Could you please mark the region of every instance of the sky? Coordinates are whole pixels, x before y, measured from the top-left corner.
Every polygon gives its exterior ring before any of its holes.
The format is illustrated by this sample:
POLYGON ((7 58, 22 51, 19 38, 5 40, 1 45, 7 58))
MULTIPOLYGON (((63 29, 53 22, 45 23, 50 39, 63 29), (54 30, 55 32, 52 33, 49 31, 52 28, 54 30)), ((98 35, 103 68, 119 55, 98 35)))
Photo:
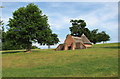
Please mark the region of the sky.
MULTIPOLYGON (((99 29, 99 32, 104 31, 108 34, 110 35, 110 41, 106 42, 109 43, 119 42, 118 41, 118 3, 116 2, 32 2, 33 3, 36 5, 38 5, 39 9, 42 10, 43 14, 44 14, 48 16, 48 22, 50 25, 51 30, 52 28, 53 33, 55 33, 57 34, 60 41, 59 43, 55 45, 51 46, 51 48, 55 48, 59 45, 58 44, 63 43, 65 39, 67 34, 70 34, 69 26, 70 28, 71 26, 70 20, 73 19, 84 19, 87 24, 87 26, 85 26, 91 30, 95 29, 99 29)), ((5 24, 4 23, 5 28, 8 23, 9 18, 12 18, 12 13, 19 8, 24 6, 24 7, 31 2, 6 2, 2 2, 2 6, 4 6, 4 8, 2 8, 2 19, 5 24)), ((46 46, 41 46, 37 43, 32 44, 35 45, 42 49, 46 49, 48 47, 46 46)))

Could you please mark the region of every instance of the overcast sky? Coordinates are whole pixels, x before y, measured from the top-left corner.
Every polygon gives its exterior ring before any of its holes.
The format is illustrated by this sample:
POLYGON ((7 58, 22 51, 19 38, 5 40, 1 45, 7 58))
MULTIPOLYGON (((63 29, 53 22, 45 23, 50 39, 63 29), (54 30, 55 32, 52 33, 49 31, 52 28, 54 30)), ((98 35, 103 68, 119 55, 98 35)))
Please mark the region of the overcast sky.
MULTIPOLYGON (((43 14, 47 15, 48 17, 48 21, 50 25, 53 32, 57 34, 60 41, 58 44, 63 43, 65 39, 67 34, 70 34, 69 27, 71 27, 70 19, 84 19, 87 24, 87 26, 85 26, 91 30, 95 29, 99 29, 99 32, 104 31, 111 36, 110 41, 106 43, 111 43, 118 42, 118 3, 116 2, 32 2, 37 5, 42 10, 43 14)), ((5 8, 2 9, 2 20, 3 20, 5 24, 4 23, 5 27, 8 22, 9 18, 13 17, 12 16, 12 12, 13 12, 19 8, 23 6, 25 6, 31 2, 3 2, 2 4, 5 8)), ((34 44, 41 48, 48 48, 45 46, 39 46, 39 44, 34 44)), ((52 48, 56 48, 57 45, 52 46, 52 48)))

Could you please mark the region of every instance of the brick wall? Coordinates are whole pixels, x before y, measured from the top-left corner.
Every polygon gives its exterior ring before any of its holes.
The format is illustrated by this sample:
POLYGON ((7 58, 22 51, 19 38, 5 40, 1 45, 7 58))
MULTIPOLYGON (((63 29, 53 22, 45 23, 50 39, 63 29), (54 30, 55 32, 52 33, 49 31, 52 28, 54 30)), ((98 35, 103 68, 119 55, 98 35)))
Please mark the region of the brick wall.
POLYGON ((59 50, 64 50, 62 48, 65 46, 63 44, 59 44, 57 48, 56 47, 56 51, 59 50))
POLYGON ((68 35, 65 41, 63 42, 65 43, 69 46, 71 46, 72 42, 73 44, 73 39, 71 35, 68 35))

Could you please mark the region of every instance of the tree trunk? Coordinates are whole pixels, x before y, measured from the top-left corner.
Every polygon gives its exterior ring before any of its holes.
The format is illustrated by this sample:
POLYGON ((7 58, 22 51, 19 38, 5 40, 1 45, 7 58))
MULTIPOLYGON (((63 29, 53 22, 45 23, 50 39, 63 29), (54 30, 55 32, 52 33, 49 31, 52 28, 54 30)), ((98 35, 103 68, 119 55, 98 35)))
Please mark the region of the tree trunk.
POLYGON ((30 53, 31 52, 31 48, 32 44, 28 44, 27 46, 26 53, 30 53))
POLYGON ((27 51, 31 51, 30 45, 27 49, 27 51))
POLYGON ((93 44, 96 44, 96 42, 93 42, 93 44))
POLYGON ((48 49, 50 49, 50 45, 48 45, 48 49))

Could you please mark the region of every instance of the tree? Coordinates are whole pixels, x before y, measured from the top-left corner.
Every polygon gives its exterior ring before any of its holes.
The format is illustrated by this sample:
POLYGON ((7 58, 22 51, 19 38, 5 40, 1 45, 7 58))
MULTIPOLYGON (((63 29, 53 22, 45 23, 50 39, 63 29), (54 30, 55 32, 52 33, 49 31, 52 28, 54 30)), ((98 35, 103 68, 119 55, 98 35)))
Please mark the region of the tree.
POLYGON ((102 42, 102 40, 104 44, 105 41, 109 41, 110 40, 110 36, 109 35, 104 32, 106 31, 98 32, 98 29, 95 29, 91 31, 91 40, 92 38, 91 42, 94 44, 96 44, 98 42, 102 42))
POLYGON ((87 27, 86 29, 86 22, 85 21, 80 19, 81 20, 71 20, 70 22, 72 23, 72 27, 69 28, 71 32, 71 35, 80 37, 83 33, 89 38, 87 39, 92 39, 90 38, 91 34, 90 36, 90 31, 87 27))
POLYGON ((20 45, 19 47, 17 46, 13 46, 13 42, 12 44, 10 40, 7 40, 8 36, 7 38, 6 33, 4 30, 5 29, 3 21, 0 22, 1 27, 0 32, 1 32, 0 35, 1 42, 2 46, 2 50, 6 50, 15 49, 21 49, 20 45))
POLYGON ((53 45, 58 43, 59 41, 59 39, 58 39, 56 34, 52 33, 54 34, 51 34, 50 38, 49 36, 49 40, 47 40, 47 43, 49 49, 51 44, 52 45, 53 45))
POLYGON ((91 31, 91 40, 90 40, 93 44, 97 44, 95 43, 100 42, 100 39, 98 42, 98 36, 97 32, 98 34, 98 29, 95 29, 91 31))
POLYGON ((4 31, 4 25, 3 21, 0 21, 1 31, 0 29, 1 34, 0 32, 0 38, 3 46, 5 43, 5 39, 6 33, 4 31))
POLYGON ((0 20, 0 49, 2 49, 2 37, 3 25, 4 24, 3 21, 0 20))
POLYGON ((32 46, 31 49, 40 49, 36 46, 32 46))
POLYGON ((39 9, 37 5, 35 5, 32 3, 31 3, 29 4, 25 7, 22 7, 17 10, 13 12, 13 18, 9 18, 9 22, 8 27, 9 25, 10 29, 8 29, 7 33, 7 37, 9 37, 8 40, 12 40, 13 44, 16 45, 21 45, 22 47, 26 47, 27 51, 29 52, 31 48, 33 40, 34 42, 38 42, 40 45, 44 45, 47 44, 47 39, 48 41, 51 34, 51 30, 50 27, 48 23, 48 19, 46 15, 44 15, 40 9, 39 9))
POLYGON ((6 42, 5 41, 5 38, 6 34, 4 30, 4 24, 2 20, 0 23, 0 24, 2 27, 1 33, 2 31, 1 35, 2 33, 2 43, 6 42))
POLYGON ((99 42, 103 41, 104 44, 105 41, 109 41, 110 40, 110 36, 109 35, 105 33, 105 31, 100 32, 102 33, 98 33, 98 40, 99 42))
POLYGON ((2 37, 3 25, 4 24, 3 21, 0 20, 0 38, 2 41, 2 37))
POLYGON ((101 42, 104 41, 102 42, 109 41, 110 40, 110 36, 103 31, 99 33, 98 34, 98 29, 95 29, 91 31, 87 28, 86 29, 86 25, 85 21, 80 19, 81 20, 71 20, 70 22, 72 23, 72 27, 69 28, 71 32, 71 35, 80 37, 83 33, 85 34, 90 41, 94 44, 96 44, 97 42, 101 42))

